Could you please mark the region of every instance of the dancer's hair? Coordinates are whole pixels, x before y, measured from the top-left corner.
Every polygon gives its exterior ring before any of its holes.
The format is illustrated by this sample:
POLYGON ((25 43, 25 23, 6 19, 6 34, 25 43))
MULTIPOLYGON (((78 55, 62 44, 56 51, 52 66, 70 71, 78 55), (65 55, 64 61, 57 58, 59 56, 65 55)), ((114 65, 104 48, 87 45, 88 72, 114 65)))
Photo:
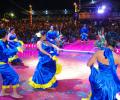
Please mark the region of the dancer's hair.
POLYGON ((114 32, 108 32, 105 36, 105 38, 107 42, 107 44, 113 47, 117 47, 116 46, 119 40, 119 36, 118 33, 114 32))
POLYGON ((41 33, 42 36, 46 35, 46 31, 44 30, 42 30, 41 33))
POLYGON ((12 32, 10 31, 15 30, 15 28, 14 27, 10 27, 9 32, 12 32))
POLYGON ((4 38, 7 34, 7 31, 4 29, 0 29, 0 39, 4 38))

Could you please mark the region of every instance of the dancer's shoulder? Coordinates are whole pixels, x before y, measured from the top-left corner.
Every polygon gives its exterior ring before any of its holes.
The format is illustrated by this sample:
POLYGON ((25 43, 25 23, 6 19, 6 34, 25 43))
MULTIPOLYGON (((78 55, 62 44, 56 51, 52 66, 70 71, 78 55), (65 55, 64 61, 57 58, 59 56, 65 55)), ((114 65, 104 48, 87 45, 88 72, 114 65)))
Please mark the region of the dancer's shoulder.
POLYGON ((37 44, 41 44, 43 42, 39 40, 37 43, 37 44))
POLYGON ((104 52, 104 50, 99 50, 94 53, 96 54, 100 54, 104 52))
POLYGON ((37 46, 40 46, 42 43, 42 41, 38 41, 37 44, 37 46))

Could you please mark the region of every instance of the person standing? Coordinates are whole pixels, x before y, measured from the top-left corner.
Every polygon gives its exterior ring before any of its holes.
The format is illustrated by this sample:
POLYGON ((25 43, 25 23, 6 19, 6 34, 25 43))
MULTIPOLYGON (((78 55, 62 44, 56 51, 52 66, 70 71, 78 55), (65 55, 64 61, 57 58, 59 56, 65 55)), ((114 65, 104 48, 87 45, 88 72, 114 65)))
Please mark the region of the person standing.
POLYGON ((19 86, 19 77, 18 75, 14 70, 8 63, 8 58, 13 55, 17 53, 18 51, 22 52, 22 49, 20 47, 16 47, 12 48, 12 49, 8 47, 7 38, 7 31, 3 29, 0 29, 0 73, 2 77, 3 81, 2 89, 1 92, 0 96, 7 96, 9 95, 14 98, 22 98, 22 96, 17 93, 17 89, 19 86), (10 85, 12 85, 13 91, 11 95, 5 91, 9 88, 10 88, 10 85))
MULTIPOLYGON (((15 28, 13 27, 11 27, 9 31, 8 38, 8 44, 10 48, 19 47, 17 46, 23 47, 23 42, 18 40, 16 35, 15 32, 15 28)), ((9 62, 11 62, 11 64, 16 65, 23 65, 22 61, 17 55, 17 53, 9 58, 9 62)))
POLYGON ((80 30, 80 34, 82 42, 83 41, 87 41, 88 39, 88 35, 89 31, 85 23, 84 25, 80 30))

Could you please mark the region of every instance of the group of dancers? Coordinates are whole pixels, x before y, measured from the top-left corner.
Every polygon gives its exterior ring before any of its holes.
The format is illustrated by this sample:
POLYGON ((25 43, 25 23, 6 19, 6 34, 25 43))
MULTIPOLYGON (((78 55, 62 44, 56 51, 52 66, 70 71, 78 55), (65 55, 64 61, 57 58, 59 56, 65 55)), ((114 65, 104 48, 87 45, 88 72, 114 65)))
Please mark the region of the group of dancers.
MULTIPOLYGON (((103 49, 97 51, 91 58, 88 62, 87 64, 91 69, 91 74, 89 78, 89 79, 91 86, 91 92, 88 98, 82 98, 82 100, 114 100, 119 99, 118 95, 117 95, 120 91, 120 81, 117 75, 117 66, 120 65, 120 57, 114 52, 114 48, 116 47, 118 40, 118 34, 114 32, 107 32, 105 36, 105 45, 103 49), (98 68, 94 67, 95 62, 98 62, 98 68)), ((39 89, 48 89, 48 88, 52 89, 58 86, 58 83, 56 79, 55 75, 60 73, 62 69, 62 66, 58 63, 58 59, 57 56, 62 49, 56 46, 56 38, 55 38, 56 34, 54 33, 55 35, 50 35, 52 30, 48 32, 44 31, 40 31, 37 35, 39 37, 39 41, 37 42, 37 46, 39 57, 38 56, 39 61, 37 65, 34 73, 28 84, 34 88, 39 89)), ((4 29, 0 29, 0 72, 3 79, 3 83, 1 92, 0 96, 7 96, 9 95, 14 98, 22 98, 22 97, 19 93, 18 95, 17 89, 19 86, 19 76, 11 66, 9 63, 9 61, 11 62, 15 60, 16 60, 14 56, 19 52, 23 52, 23 43, 17 39, 15 33, 11 31, 15 28, 11 28, 9 32, 11 33, 7 34, 9 33, 4 29), (6 90, 11 87, 10 86, 13 88, 13 93, 9 94, 6 90)), ((17 62, 20 61, 21 63, 21 60, 17 60, 17 62)))
MULTIPOLYGON (((14 28, 10 28, 9 33, 4 29, 0 29, 0 65, 0 72, 3 79, 3 83, 1 92, 1 96, 5 96, 9 95, 14 98, 22 98, 22 96, 18 94, 17 89, 19 86, 19 76, 11 66, 9 63, 14 62, 21 62, 21 60, 17 57, 16 56, 18 52, 23 52, 23 43, 17 39, 14 28), (5 91, 12 86, 13 90, 13 93, 9 94, 5 91)), ((62 66, 58 63, 58 59, 56 55, 59 53, 60 49, 54 44, 48 41, 46 36, 50 34, 45 34, 48 32, 44 31, 42 31, 38 33, 39 40, 37 43, 37 47, 39 51, 39 61, 37 65, 36 69, 33 76, 29 81, 29 85, 30 85, 34 88, 46 89, 49 88, 55 88, 58 84, 55 75, 60 73, 62 69, 62 66)))

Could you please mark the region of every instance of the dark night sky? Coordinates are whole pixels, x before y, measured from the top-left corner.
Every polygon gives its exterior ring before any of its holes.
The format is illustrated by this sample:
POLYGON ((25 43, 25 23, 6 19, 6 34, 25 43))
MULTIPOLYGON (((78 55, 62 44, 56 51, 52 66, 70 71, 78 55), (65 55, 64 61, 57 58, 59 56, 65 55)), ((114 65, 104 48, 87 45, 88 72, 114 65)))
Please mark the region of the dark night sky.
MULTIPOLYGON (((28 5, 31 4, 32 4, 33 8, 33 10, 50 9, 54 10, 63 9, 73 9, 73 5, 74 1, 79 1, 77 0, 1 0, 0 5, 0 13, 5 12, 11 11, 20 12, 28 9, 28 5)), ((109 1, 116 2, 115 4, 120 4, 119 1, 120 0, 95 0, 98 1, 109 1)), ((82 4, 85 3, 92 1, 90 0, 81 0, 82 4)), ((115 3, 111 3, 113 4, 115 3)))
POLYGON ((15 10, 19 9, 23 10, 21 8, 27 9, 29 4, 32 4, 33 5, 33 9, 35 10, 48 9, 59 9, 72 8, 72 3, 73 5, 74 0, 1 0, 0 5, 0 9, 3 10, 11 10, 9 9, 14 10, 15 8, 15 10))
MULTIPOLYGON (((29 4, 32 4, 33 5, 33 9, 35 10, 48 9, 55 9, 53 10, 60 9, 66 9, 64 8, 68 9, 72 9, 73 7, 73 5, 74 1, 79 1, 79 0, 1 0, 0 5, 0 9, 5 10, 14 9, 18 10, 16 9, 21 8, 27 9, 29 4)), ((81 0, 83 2, 92 1, 90 0, 81 0)))

